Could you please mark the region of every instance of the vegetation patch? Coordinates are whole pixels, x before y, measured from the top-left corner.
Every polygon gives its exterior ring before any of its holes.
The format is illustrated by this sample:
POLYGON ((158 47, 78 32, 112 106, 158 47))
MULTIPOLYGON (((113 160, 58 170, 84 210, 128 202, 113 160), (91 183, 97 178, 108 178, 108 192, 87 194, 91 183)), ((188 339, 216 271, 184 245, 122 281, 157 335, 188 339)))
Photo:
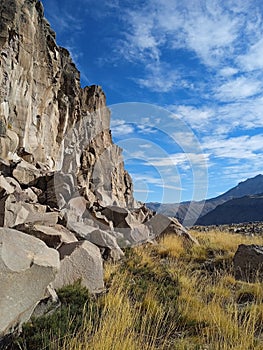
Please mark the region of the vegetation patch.
POLYGON ((90 296, 88 292, 78 284, 59 290, 61 307, 49 316, 34 319, 24 327, 24 331, 17 341, 17 349, 82 350, 86 349, 101 350, 138 350, 142 349, 209 350, 259 350, 263 348, 263 292, 262 283, 248 283, 235 280, 232 268, 232 257, 239 244, 263 244, 263 237, 248 237, 236 234, 212 232, 206 233, 192 233, 200 241, 200 246, 187 244, 182 239, 172 235, 162 238, 158 245, 148 245, 126 250, 125 258, 119 264, 105 264, 105 280, 107 292, 97 297, 90 296))

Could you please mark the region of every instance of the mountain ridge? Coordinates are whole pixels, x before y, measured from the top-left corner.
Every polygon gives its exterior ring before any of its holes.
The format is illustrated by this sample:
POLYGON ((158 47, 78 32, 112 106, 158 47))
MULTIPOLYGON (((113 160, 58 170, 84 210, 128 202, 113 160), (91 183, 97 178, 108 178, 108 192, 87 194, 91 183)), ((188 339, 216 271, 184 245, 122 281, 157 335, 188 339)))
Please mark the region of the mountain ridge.
POLYGON ((224 193, 216 197, 205 200, 199 201, 189 201, 178 203, 171 204, 167 203, 162 204, 160 203, 152 203, 154 202, 147 203, 147 207, 152 210, 165 215, 175 217, 182 223, 187 226, 193 226, 199 219, 207 214, 216 208, 217 206, 235 198, 240 198, 246 196, 263 193, 263 174, 259 174, 254 177, 250 178, 240 182, 234 187, 230 189, 224 193))
POLYGON ((242 197, 229 200, 218 206, 214 209, 198 219, 196 223, 198 225, 206 226, 211 225, 237 224, 241 223, 254 222, 258 222, 263 221, 263 193, 242 197))

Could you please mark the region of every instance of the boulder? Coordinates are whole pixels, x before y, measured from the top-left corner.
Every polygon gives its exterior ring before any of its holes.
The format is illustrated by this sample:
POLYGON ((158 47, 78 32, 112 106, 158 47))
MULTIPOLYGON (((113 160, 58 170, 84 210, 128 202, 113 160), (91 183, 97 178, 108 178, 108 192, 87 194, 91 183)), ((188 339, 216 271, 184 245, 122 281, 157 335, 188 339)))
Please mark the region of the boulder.
POLYGON ((16 167, 13 171, 13 176, 19 183, 23 185, 27 185, 31 183, 35 180, 40 176, 40 171, 33 165, 23 160, 22 161, 18 163, 16 167))
POLYGON ((85 218, 84 222, 91 222, 92 220, 92 226, 94 226, 98 227, 103 230, 113 230, 113 228, 114 226, 112 221, 111 221, 104 215, 99 211, 94 211, 88 215, 85 216, 85 218))
POLYGON ((83 239, 87 239, 86 238, 91 232, 95 230, 94 226, 91 226, 85 223, 81 222, 70 222, 69 226, 68 224, 68 229, 69 229, 75 233, 76 233, 77 236, 83 239))
POLYGON ((190 234, 179 222, 176 218, 170 218, 166 216, 161 214, 156 214, 158 215, 153 216, 150 220, 146 222, 146 224, 150 229, 155 237, 157 237, 161 235, 170 234, 175 234, 183 237, 189 241, 195 244, 198 244, 198 241, 193 237, 190 234))
POLYGON ((12 159, 17 148, 19 143, 19 138, 16 132, 6 128, 6 126, 5 125, 5 130, 3 130, 3 120, 4 118, 2 116, 1 121, 1 126, 0 145, 0 158, 5 161, 8 161, 12 159))
POLYGON ((29 188, 25 189, 23 192, 27 197, 27 201, 33 203, 37 203, 38 201, 38 196, 34 191, 33 189, 29 188))
POLYGON ((234 271, 236 279, 238 279, 253 283, 258 280, 263 281, 263 246, 254 245, 250 245, 240 244, 234 256, 233 263, 234 261, 234 271))
POLYGON ((74 179, 73 175, 69 174, 65 174, 60 172, 54 172, 41 177, 40 177, 35 181, 34 185, 38 188, 42 190, 42 195, 38 198, 42 204, 50 205, 48 206, 62 209, 68 202, 73 196, 75 192, 75 186, 74 179))
POLYGON ((119 234, 112 231, 108 231, 100 230, 99 228, 95 228, 84 223, 78 222, 74 222, 76 223, 71 223, 71 230, 75 232, 79 238, 83 238, 101 248, 104 248, 104 255, 103 253, 104 258, 110 258, 116 261, 125 255, 119 246, 118 241, 120 241, 123 247, 130 246, 130 241, 127 240, 123 245, 124 239, 123 234, 119 234))
POLYGON ((131 228, 116 228, 115 231, 117 233, 117 237, 116 237, 118 245, 121 247, 119 248, 133 247, 137 245, 143 244, 151 241, 155 238, 152 234, 149 228, 149 227, 144 224, 139 224, 131 228))
POLYGON ((37 223, 42 225, 53 226, 58 222, 58 212, 46 212, 47 207, 39 204, 26 203, 18 200, 16 195, 12 194, 5 198, 0 201, 0 226, 9 227, 14 227, 20 224, 29 223, 37 223))
POLYGON ((133 210, 132 213, 133 217, 138 221, 141 223, 144 223, 151 219, 153 215, 153 212, 144 205, 141 205, 140 207, 133 210))
POLYGON ((0 201, 0 226, 5 227, 14 227, 21 224, 28 223, 36 223, 45 225, 50 226, 54 226, 58 221, 58 212, 46 212, 47 207, 39 204, 24 203, 26 202, 19 201, 20 194, 12 194, 5 197, 0 201))
POLYGON ((75 242, 63 245, 59 250, 60 257, 61 261, 61 266, 59 271, 53 283, 54 288, 58 289, 63 287, 74 283, 79 280, 81 280, 81 284, 87 288, 92 293, 98 293, 104 290, 103 273, 103 263, 99 248, 87 241, 82 241, 80 242, 75 242))
POLYGON ((5 177, 1 175, 0 178, 0 194, 2 198, 3 194, 11 194, 15 192, 15 188, 7 181, 5 177))
POLYGON ((113 222, 113 226, 116 227, 125 228, 129 227, 125 220, 127 217, 129 213, 130 212, 126 209, 121 207, 115 206, 109 206, 105 208, 100 212, 108 219, 108 220, 113 222))
POLYGON ((76 242, 78 241, 74 234, 70 231, 64 227, 60 225, 56 225, 52 227, 41 225, 35 224, 23 224, 17 226, 16 229, 23 232, 31 235, 45 242, 48 247, 58 249, 62 244, 67 243, 76 242))
POLYGON ((19 185, 18 181, 11 177, 5 177, 5 179, 14 189, 14 191, 10 193, 18 192, 16 193, 20 193, 22 190, 20 184, 19 185))
POLYGON ((66 208, 62 209, 62 211, 65 221, 69 228, 71 223, 79 222, 83 222, 83 219, 84 213, 87 213, 87 207, 88 202, 86 201, 84 197, 78 196, 73 198, 69 200, 66 208))
POLYGON ((123 251, 120 248, 115 237, 108 232, 97 229, 85 235, 85 239, 99 247, 105 249, 104 256, 106 258, 110 258, 116 261, 123 257, 124 255, 123 251))
POLYGON ((53 249, 48 248, 43 242, 36 238, 12 229, 4 228, 0 228, 0 311, 0 338, 16 330, 20 330, 22 324, 29 319, 36 305, 45 295, 46 288, 54 279, 59 267, 59 253, 53 249))

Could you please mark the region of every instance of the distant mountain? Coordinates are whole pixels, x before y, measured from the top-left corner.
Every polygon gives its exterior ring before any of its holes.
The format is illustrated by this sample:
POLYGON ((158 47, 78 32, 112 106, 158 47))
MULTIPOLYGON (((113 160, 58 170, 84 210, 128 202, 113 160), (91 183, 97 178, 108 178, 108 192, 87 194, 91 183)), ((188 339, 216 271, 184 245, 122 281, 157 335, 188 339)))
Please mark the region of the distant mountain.
POLYGON ((182 223, 187 226, 191 226, 200 218, 204 216, 213 210, 218 206, 230 200, 247 196, 263 193, 263 175, 260 174, 254 177, 239 183, 238 185, 219 196, 214 198, 209 199, 205 201, 191 202, 187 202, 167 204, 154 203, 152 202, 147 204, 147 207, 156 212, 161 213, 168 216, 175 217, 182 223))
POLYGON ((237 223, 252 222, 259 221, 263 221, 263 193, 258 195, 246 196, 240 198, 236 198, 228 201, 223 204, 218 206, 213 210, 198 219, 196 223, 198 225, 216 225, 237 223))

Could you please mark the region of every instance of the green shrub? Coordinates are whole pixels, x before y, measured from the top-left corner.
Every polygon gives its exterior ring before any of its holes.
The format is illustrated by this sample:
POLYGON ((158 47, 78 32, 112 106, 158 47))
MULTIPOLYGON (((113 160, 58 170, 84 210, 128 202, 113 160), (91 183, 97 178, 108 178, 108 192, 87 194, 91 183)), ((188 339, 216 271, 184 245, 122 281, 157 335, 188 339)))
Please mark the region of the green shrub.
POLYGON ((16 341, 18 349, 34 350, 43 348, 46 349, 58 349, 66 337, 72 337, 79 331, 82 325, 84 317, 91 317, 88 313, 89 308, 85 307, 92 302, 91 297, 87 289, 81 286, 79 282, 75 284, 68 286, 58 291, 58 296, 61 302, 61 306, 50 315, 37 318, 32 318, 32 320, 24 325, 22 334, 16 341))

